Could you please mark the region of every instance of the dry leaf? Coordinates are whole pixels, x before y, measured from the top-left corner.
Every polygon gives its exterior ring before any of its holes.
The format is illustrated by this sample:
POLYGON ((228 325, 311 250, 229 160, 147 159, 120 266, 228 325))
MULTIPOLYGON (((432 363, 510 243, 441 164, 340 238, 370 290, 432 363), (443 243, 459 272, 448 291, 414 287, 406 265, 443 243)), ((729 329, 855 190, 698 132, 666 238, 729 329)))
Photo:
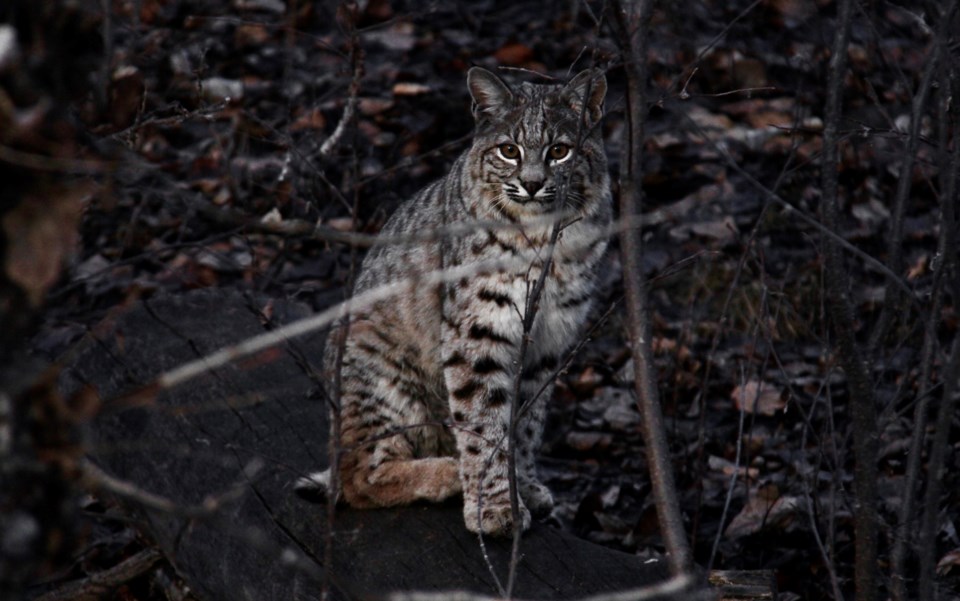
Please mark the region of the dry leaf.
POLYGON ((322 112, 319 108, 315 108, 302 113, 290 126, 290 131, 301 131, 306 129, 323 130, 326 125, 326 119, 322 112))
POLYGON ((732 217, 728 215, 718 220, 698 222, 690 224, 689 228, 694 234, 720 241, 726 241, 733 238, 738 229, 732 217))
POLYGON ((732 540, 758 532, 763 529, 774 527, 780 529, 786 529, 791 523, 803 506, 803 499, 796 496, 780 496, 777 486, 770 485, 759 488, 751 493, 751 497, 739 514, 732 519, 725 531, 725 535, 732 540))
POLYGON ((732 120, 725 115, 714 113, 704 108, 697 105, 691 105, 687 111, 687 116, 695 123, 703 129, 724 131, 731 128, 733 124, 732 120))
POLYGON ((936 568, 937 574, 943 576, 958 566, 960 566, 960 548, 951 551, 944 555, 938 562, 936 568))
POLYGON ((237 26, 234 36, 235 42, 238 47, 255 47, 262 46, 270 40, 271 34, 269 30, 264 26, 258 23, 243 23, 237 26))
POLYGON ((787 20, 799 22, 809 18, 815 15, 817 11, 817 5, 812 2, 808 2, 804 0, 770 0, 769 5, 772 9, 779 13, 787 20))
POLYGON ((88 192, 86 187, 79 186, 71 189, 52 188, 47 191, 44 198, 26 197, 13 209, 3 216, 2 225, 7 237, 6 261, 3 267, 7 277, 24 291, 30 304, 35 307, 40 305, 47 290, 57 281, 64 261, 73 252, 77 237, 77 227, 83 206, 82 197, 88 192))
POLYGON ((142 106, 145 89, 143 76, 137 68, 132 66, 124 66, 115 70, 112 75, 108 91, 109 99, 109 114, 112 125, 117 129, 128 127, 133 123, 142 106))
POLYGON ((916 259, 909 267, 907 274, 907 279, 911 281, 915 280, 926 274, 928 272, 929 258, 929 254, 924 253, 919 256, 916 259))
POLYGON ((388 28, 371 30, 363 34, 364 43, 370 41, 379 43, 386 49, 398 52, 407 52, 415 47, 417 40, 415 33, 415 29, 412 23, 400 21, 394 24, 388 28))
POLYGON ((739 466, 730 461, 718 456, 710 455, 708 458, 708 466, 711 470, 719 472, 727 477, 735 473, 740 477, 746 476, 752 479, 759 477, 759 469, 755 467, 739 466))
POLYGON ((579 376, 576 380, 570 383, 572 388, 578 393, 582 395, 587 395, 592 394, 595 389, 603 382, 603 376, 592 367, 588 366, 579 376))
POLYGON ((533 59, 534 53, 530 47, 520 43, 508 43, 500 48, 494 53, 494 57, 500 64, 516 66, 523 64, 533 59))
POLYGON ((412 82, 398 82, 393 87, 393 94, 396 96, 414 96, 423 95, 431 92, 433 90, 428 86, 420 83, 412 82))
POLYGON ((342 232, 350 232, 354 231, 354 222, 352 218, 348 217, 339 217, 337 218, 333 218, 327 221, 326 224, 331 229, 342 232))
POLYGON ((619 432, 630 432, 636 430, 640 424, 641 418, 639 412, 630 405, 614 405, 606 409, 603 415, 603 419, 610 429, 619 432))
POLYGON ((784 409, 786 403, 782 398, 781 390, 766 382, 751 380, 740 386, 735 387, 730 395, 737 409, 742 409, 748 413, 758 413, 762 415, 771 416, 784 409))
POLYGON ((359 112, 365 116, 376 116, 388 110, 394 106, 394 101, 389 99, 385 99, 373 97, 358 98, 357 107, 359 112))
POLYGON ((613 439, 612 435, 607 433, 591 432, 569 432, 566 437, 566 444, 570 447, 578 451, 603 450, 609 447, 613 439))

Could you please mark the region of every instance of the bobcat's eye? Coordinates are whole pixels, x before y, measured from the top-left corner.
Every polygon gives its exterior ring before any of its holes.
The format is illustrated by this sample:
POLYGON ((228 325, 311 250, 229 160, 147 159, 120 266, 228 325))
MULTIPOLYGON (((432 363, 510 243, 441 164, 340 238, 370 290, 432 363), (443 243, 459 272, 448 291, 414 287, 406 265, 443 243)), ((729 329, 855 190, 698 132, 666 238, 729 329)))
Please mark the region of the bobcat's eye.
POLYGON ((550 147, 548 151, 548 155, 550 159, 559 161, 564 159, 568 156, 570 151, 570 147, 564 144, 555 144, 550 147))
POLYGON ((503 158, 510 160, 515 160, 519 158, 521 154, 519 147, 513 144, 506 143, 498 146, 498 151, 503 158))

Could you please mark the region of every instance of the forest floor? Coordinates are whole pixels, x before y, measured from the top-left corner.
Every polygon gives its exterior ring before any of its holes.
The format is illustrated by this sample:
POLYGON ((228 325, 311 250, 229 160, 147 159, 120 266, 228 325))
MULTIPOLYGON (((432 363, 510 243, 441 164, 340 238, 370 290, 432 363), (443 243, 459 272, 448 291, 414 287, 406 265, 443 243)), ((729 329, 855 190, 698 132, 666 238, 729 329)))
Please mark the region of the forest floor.
MULTIPOLYGON (((375 234, 398 203, 443 174, 468 143, 472 125, 464 73, 479 64, 516 81, 562 79, 593 65, 609 69, 605 131, 615 181, 624 129, 623 75, 602 2, 362 2, 354 13, 333 3, 269 0, 116 0, 103 51, 106 63, 89 98, 74 105, 90 157, 106 165, 86 206, 77 258, 49 298, 41 331, 32 342, 38 353, 54 357, 115 309, 156 294, 208 287, 252 289, 323 308, 342 298, 353 260, 351 246, 314 236, 314 224, 328 232, 375 234), (354 81, 357 110, 336 138, 354 81)), ((826 317, 820 231, 797 215, 818 219, 819 161, 827 63, 836 10, 829 0, 664 3, 650 26, 651 105, 647 130, 643 217, 644 267, 649 278, 656 364, 682 509, 698 563, 724 569, 776 569, 783 598, 831 598, 831 573, 849 597, 853 550, 851 435, 844 375, 837 364, 826 317), (771 191, 791 203, 793 211, 774 201, 771 191)), ((559 383, 542 456, 543 474, 558 499, 555 526, 629 553, 662 552, 632 387, 617 243, 612 242, 589 341, 559 383)), ((891 4, 871 4, 853 31, 842 128, 842 237, 881 261, 887 253, 886 228, 905 143, 901 134, 928 47, 929 33, 914 14, 891 4)), ((920 341, 915 315, 904 317, 875 347, 874 385, 881 402, 880 511, 885 534, 897 523, 920 341)), ((929 285, 939 218, 933 144, 921 146, 904 228, 904 278, 919 290, 929 285)), ((960 484, 956 453, 943 485, 947 495, 937 553, 945 591, 960 582, 960 484)), ((858 334, 865 344, 883 301, 885 278, 876 268, 848 254, 858 334)), ((130 585, 122 599, 163 598, 149 587, 130 585)), ((955 307, 944 306, 944 341, 956 333, 955 307)), ((104 564, 140 543, 126 539, 96 561, 104 564)))

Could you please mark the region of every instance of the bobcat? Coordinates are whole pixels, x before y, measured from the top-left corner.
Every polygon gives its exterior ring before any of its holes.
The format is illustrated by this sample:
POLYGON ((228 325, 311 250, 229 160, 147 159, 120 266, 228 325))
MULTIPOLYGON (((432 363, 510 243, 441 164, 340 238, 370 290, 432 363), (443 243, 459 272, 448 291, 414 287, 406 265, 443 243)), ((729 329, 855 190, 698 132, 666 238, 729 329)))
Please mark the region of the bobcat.
MULTIPOLYGON (((410 245, 380 243, 367 254, 355 287, 357 293, 403 279, 398 295, 352 315, 345 337, 341 368, 340 493, 350 505, 361 508, 403 505, 419 500, 439 501, 463 492, 465 524, 470 530, 491 535, 509 535, 514 525, 509 496, 508 461, 510 406, 517 401, 516 456, 521 528, 529 527, 531 514, 548 514, 554 505, 551 493, 535 476, 535 461, 555 369, 577 338, 591 302, 597 268, 606 248, 611 215, 610 183, 599 123, 606 86, 605 77, 586 70, 565 85, 521 84, 512 88, 493 73, 475 66, 466 75, 476 127, 472 146, 455 161, 448 175, 426 187, 397 210, 382 231, 393 237, 461 227, 460 233, 410 245), (528 296, 547 261, 554 222, 562 223, 522 361, 519 356, 528 296), (480 265, 501 259, 513 260, 500 269, 478 270, 463 278, 434 285, 410 284, 426 273, 480 265), (518 376, 522 399, 513 398, 518 376)), ((329 472, 301 478, 297 488, 322 488, 329 483, 329 472)), ((336 368, 337 335, 329 336, 325 357, 326 370, 336 368)))

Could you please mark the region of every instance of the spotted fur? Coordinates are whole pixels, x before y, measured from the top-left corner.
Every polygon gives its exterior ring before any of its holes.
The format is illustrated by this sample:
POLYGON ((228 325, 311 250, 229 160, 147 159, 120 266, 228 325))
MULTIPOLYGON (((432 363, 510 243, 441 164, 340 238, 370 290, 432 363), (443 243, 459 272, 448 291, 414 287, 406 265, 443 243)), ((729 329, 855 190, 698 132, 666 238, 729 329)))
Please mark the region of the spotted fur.
MULTIPOLYGON (((374 247, 365 259, 354 291, 359 293, 397 280, 408 280, 396 297, 353 315, 345 339, 341 370, 341 496, 354 507, 383 507, 410 503, 418 500, 439 501, 463 492, 465 526, 491 535, 507 535, 513 527, 508 480, 508 424, 520 362, 519 354, 527 296, 546 262, 554 215, 562 214, 565 226, 555 247, 520 373, 522 414, 517 427, 516 447, 522 528, 529 526, 530 513, 548 513, 554 504, 550 492, 536 477, 534 457, 541 441, 545 411, 552 392, 551 375, 580 332, 591 302, 597 266, 606 248, 611 212, 608 170, 598 125, 607 84, 604 78, 585 71, 564 86, 523 84, 512 88, 486 69, 474 68, 467 74, 476 126, 472 147, 456 160, 449 174, 401 206, 384 227, 383 235, 400 236, 447 228, 454 224, 498 223, 509 227, 473 226, 468 233, 415 244, 385 244, 374 247), (486 264, 503 259, 514 261, 506 268, 476 272, 457 280, 431 286, 419 285, 417 278, 428 272, 486 264)), ((326 354, 327 370, 335 369, 336 344, 332 335, 326 354)), ((329 474, 306 478, 305 486, 324 486, 329 474)))

